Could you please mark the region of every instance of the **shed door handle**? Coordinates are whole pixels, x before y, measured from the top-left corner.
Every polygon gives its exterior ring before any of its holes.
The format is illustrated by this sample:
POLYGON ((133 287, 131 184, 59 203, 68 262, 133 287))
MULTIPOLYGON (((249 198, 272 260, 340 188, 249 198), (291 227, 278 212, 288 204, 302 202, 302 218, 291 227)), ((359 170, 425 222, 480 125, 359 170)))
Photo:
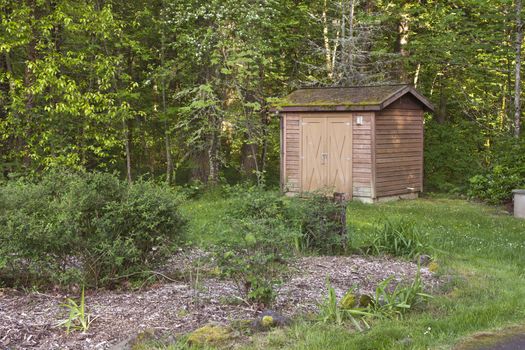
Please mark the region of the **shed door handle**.
POLYGON ((321 163, 323 166, 328 158, 328 153, 321 153, 321 163))

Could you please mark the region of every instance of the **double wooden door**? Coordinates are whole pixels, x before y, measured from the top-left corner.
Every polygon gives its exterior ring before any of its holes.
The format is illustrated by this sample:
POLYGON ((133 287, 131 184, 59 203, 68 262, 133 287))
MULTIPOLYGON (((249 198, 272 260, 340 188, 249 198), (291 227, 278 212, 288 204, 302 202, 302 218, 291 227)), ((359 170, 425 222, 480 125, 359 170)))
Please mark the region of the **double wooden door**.
POLYGON ((346 193, 347 198, 351 198, 352 188, 352 120, 350 116, 346 117, 305 117, 302 118, 301 129, 301 155, 302 191, 310 192, 319 190, 325 191, 346 193))

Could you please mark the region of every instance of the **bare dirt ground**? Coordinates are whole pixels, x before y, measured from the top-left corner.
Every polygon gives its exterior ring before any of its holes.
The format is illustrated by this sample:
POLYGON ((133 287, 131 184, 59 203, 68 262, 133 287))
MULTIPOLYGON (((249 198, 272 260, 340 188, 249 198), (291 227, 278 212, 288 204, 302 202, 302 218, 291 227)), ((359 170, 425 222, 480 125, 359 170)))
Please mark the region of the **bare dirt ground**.
MULTIPOLYGON (((56 326, 65 315, 65 309, 60 306, 67 297, 79 297, 55 293, 44 294, 36 292, 26 293, 14 290, 0 289, 0 349, 106 349, 147 329, 173 334, 185 333, 211 322, 226 324, 234 320, 255 318, 258 308, 243 302, 237 287, 232 281, 194 274, 191 278, 178 282, 160 283, 138 291, 86 291, 85 299, 88 311, 94 319, 87 333, 73 332, 67 335, 64 329, 56 326)), ((388 258, 352 256, 348 257, 302 257, 292 264, 289 277, 278 289, 278 296, 273 309, 287 316, 293 316, 316 311, 318 305, 326 295, 326 282, 327 276, 338 297, 342 297, 346 291, 354 285, 358 286, 360 293, 372 293, 377 283, 393 275, 397 281, 410 281, 416 273, 418 267, 414 263, 388 258)), ((190 271, 204 252, 195 251, 190 254, 178 254, 165 269, 190 271)), ((425 267, 421 271, 424 286, 430 291, 438 285, 438 280, 425 267)))

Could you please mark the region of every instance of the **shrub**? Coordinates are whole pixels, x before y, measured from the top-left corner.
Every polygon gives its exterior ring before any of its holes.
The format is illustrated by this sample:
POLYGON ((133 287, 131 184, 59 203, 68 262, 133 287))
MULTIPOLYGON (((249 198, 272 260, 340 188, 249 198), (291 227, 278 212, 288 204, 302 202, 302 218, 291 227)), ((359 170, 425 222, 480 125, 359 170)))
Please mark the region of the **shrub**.
POLYGON ((240 293, 242 293, 248 301, 257 303, 269 306, 274 301, 276 294, 274 287, 281 283, 281 276, 286 267, 283 260, 277 255, 266 252, 258 252, 251 248, 243 249, 238 246, 221 246, 215 253, 215 259, 224 276, 232 279, 236 285, 240 293))
POLYGON ((234 240, 229 237, 216 247, 216 260, 223 273, 234 280, 243 294, 251 301, 267 304, 271 303, 275 297, 274 286, 280 282, 280 277, 288 259, 297 251, 304 251, 330 254, 343 251, 346 241, 346 235, 342 232, 344 228, 341 224, 341 214, 346 209, 323 196, 315 195, 305 198, 287 198, 276 192, 264 191, 256 187, 243 187, 230 192, 229 207, 225 220, 231 234, 238 238, 234 240))
POLYGON ((240 291, 249 301, 270 305, 276 295, 273 287, 279 283, 288 258, 293 254, 295 243, 300 235, 299 227, 288 216, 291 202, 277 193, 263 191, 257 188, 249 188, 243 191, 239 191, 230 198, 230 206, 226 216, 226 220, 232 234, 237 236, 236 241, 230 238, 216 246, 215 257, 218 265, 224 275, 234 280, 240 291))
POLYGON ((482 171, 483 151, 483 144, 485 140, 481 134, 472 123, 459 121, 456 123, 450 123, 440 124, 432 120, 428 120, 425 124, 424 168, 425 180, 425 186, 427 190, 449 192, 465 192, 468 186, 468 179, 482 171))
POLYGON ((276 192, 264 191, 253 186, 245 191, 238 192, 230 200, 230 204, 227 214, 227 220, 234 233, 241 235, 240 241, 249 242, 253 243, 253 248, 259 251, 263 251, 286 255, 293 252, 295 243, 300 236, 299 223, 295 215, 293 202, 276 192))
POLYGON ((390 254, 394 256, 398 256, 412 258, 429 252, 431 248, 429 244, 429 236, 420 232, 412 221, 405 219, 394 220, 388 219, 379 223, 375 230, 372 245, 372 251, 376 254, 390 254))
POLYGON ((497 204, 511 200, 512 190, 515 189, 525 187, 525 140, 504 139, 493 145, 492 150, 489 154, 487 166, 486 170, 470 178, 470 185, 468 193, 470 197, 477 198, 492 204, 497 204))
POLYGON ((347 240, 346 225, 343 219, 346 212, 346 206, 342 203, 334 202, 331 198, 317 194, 310 194, 306 196, 289 198, 283 196, 276 192, 264 191, 257 188, 251 188, 245 191, 241 191, 232 197, 228 213, 228 219, 235 232, 256 238, 257 242, 264 244, 266 249, 278 250, 292 252, 292 250, 325 254, 337 254, 345 251, 347 240))
POLYGON ((322 195, 314 194, 307 197, 293 199, 296 203, 295 214, 291 216, 299 219, 301 230, 300 250, 324 254, 336 254, 343 253, 346 249, 348 237, 346 223, 343 219, 346 211, 346 206, 342 203, 335 202, 330 198, 322 195))
POLYGON ((17 181, 0 188, 1 205, 0 210, 0 225, 5 228, 0 232, 1 254, 5 258, 0 267, 0 277, 10 285, 17 285, 85 283, 94 286, 111 286, 121 277, 150 269, 167 257, 171 248, 183 238, 185 223, 178 211, 179 197, 168 188, 161 188, 153 183, 141 182, 131 185, 122 182, 114 175, 98 173, 51 173, 38 182, 17 181))

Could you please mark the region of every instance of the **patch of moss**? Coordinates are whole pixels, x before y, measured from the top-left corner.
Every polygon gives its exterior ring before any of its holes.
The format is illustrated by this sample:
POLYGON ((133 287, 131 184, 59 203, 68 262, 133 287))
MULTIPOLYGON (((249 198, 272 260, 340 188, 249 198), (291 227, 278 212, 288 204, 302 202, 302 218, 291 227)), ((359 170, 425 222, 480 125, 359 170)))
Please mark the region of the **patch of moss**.
POLYGON ((262 326, 266 327, 270 327, 273 326, 274 322, 273 318, 274 317, 266 315, 268 316, 264 316, 261 321, 262 326))
POLYGON ((352 291, 351 293, 350 291, 346 293, 340 301, 340 307, 345 310, 354 308, 356 305, 356 296, 352 291))
POLYGON ((371 296, 364 294, 362 294, 359 299, 359 304, 361 307, 365 307, 369 306, 372 302, 373 300, 371 296))
POLYGON ((215 344, 230 340, 233 336, 231 328, 225 326, 217 325, 209 324, 211 325, 206 325, 196 330, 189 334, 187 340, 190 345, 200 345, 215 344))

